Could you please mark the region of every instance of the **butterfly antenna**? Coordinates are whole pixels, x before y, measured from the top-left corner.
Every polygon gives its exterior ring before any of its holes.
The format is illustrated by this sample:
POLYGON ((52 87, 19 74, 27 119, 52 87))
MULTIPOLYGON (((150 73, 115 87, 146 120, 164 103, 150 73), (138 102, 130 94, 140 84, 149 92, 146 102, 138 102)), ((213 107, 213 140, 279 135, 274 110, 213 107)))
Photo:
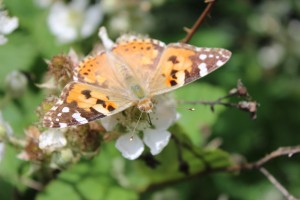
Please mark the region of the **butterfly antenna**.
POLYGON ((141 119, 143 112, 140 113, 142 114, 140 114, 136 124, 132 132, 130 139, 130 141, 132 141, 135 133, 135 131, 141 119))
POLYGON ((148 118, 148 122, 150 126, 153 126, 150 115, 151 114, 147 113, 148 118))

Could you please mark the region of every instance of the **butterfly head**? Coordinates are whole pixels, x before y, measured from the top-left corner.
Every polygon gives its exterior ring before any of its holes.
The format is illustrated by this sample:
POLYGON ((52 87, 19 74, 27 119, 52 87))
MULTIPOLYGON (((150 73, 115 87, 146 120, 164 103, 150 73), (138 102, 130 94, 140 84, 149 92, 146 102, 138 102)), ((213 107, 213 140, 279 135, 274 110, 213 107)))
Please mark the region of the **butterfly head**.
POLYGON ((138 101, 137 107, 141 112, 150 113, 152 112, 153 104, 153 103, 150 98, 145 98, 140 100, 139 99, 139 103, 138 101))

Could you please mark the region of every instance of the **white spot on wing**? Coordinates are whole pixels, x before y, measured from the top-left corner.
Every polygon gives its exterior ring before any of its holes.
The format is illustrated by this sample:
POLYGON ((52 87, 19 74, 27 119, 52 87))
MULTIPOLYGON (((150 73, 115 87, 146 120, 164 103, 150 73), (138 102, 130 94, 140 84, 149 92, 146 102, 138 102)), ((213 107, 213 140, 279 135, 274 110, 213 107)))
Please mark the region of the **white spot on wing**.
POLYGON ((208 72, 206 63, 202 62, 204 63, 201 63, 198 67, 200 70, 200 76, 202 77, 208 74, 208 72))
POLYGON ((63 101, 60 99, 59 99, 56 104, 59 105, 63 104, 63 101))
POLYGON ((164 43, 160 41, 159 42, 159 46, 163 47, 164 45, 165 47, 165 43, 164 43))
POLYGON ((205 60, 207 57, 207 55, 205 54, 200 54, 199 58, 202 60, 205 60))
POLYGON ((60 128, 64 128, 68 126, 67 125, 66 123, 59 123, 60 128))
POLYGON ((226 62, 224 62, 220 60, 218 60, 216 64, 219 68, 221 66, 226 62))
POLYGON ((53 111, 54 111, 59 107, 55 106, 54 106, 50 109, 53 111))
POLYGON ((87 119, 83 117, 81 117, 81 113, 74 113, 72 116, 76 121, 82 124, 87 123, 88 123, 87 119))
POLYGON ((63 113, 67 113, 71 110, 67 107, 64 107, 62 110, 63 113))

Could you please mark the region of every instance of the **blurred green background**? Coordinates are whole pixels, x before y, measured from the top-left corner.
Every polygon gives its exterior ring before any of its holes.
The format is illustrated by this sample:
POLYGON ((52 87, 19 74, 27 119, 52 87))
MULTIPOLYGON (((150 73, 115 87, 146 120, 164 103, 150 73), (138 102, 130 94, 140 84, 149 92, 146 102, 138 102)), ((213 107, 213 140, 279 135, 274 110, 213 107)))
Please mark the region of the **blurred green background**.
MULTIPOLYGON (((241 79, 254 99, 260 104, 256 120, 251 120, 248 114, 234 109, 217 107, 213 114, 207 106, 199 105, 194 113, 178 108, 181 118, 178 123, 181 129, 174 127, 174 134, 187 139, 212 166, 227 166, 229 155, 249 162, 258 160, 266 154, 280 147, 298 145, 300 140, 300 63, 300 0, 274 0, 260 1, 240 0, 226 1, 218 0, 211 12, 189 43, 196 46, 217 47, 229 49, 233 54, 231 60, 221 69, 198 81, 175 92, 178 100, 213 100, 224 95, 236 85, 237 80, 241 79), (212 141, 220 141, 220 149, 208 149, 204 148, 212 141)), ((61 199, 67 197, 71 199, 145 199, 149 200, 174 199, 238 199, 249 200, 258 199, 275 200, 284 199, 276 189, 258 170, 244 171, 237 173, 222 172, 193 176, 193 173, 201 173, 205 168, 203 162, 187 151, 182 155, 190 167, 191 175, 190 179, 178 170, 178 150, 174 141, 171 141, 167 148, 155 158, 162 164, 155 169, 151 169, 143 160, 129 161, 124 158, 114 149, 114 142, 103 144, 99 154, 92 160, 84 159, 60 173, 40 192, 31 189, 22 182, 20 177, 25 176, 30 164, 17 158, 19 150, 7 145, 4 156, 0 163, 0 199, 61 199)), ((12 70, 19 70, 28 75, 28 87, 23 95, 6 103, 1 109, 5 120, 10 123, 16 135, 24 138, 24 129, 38 120, 35 111, 45 96, 42 90, 36 87, 35 83, 41 83, 47 70, 45 60, 62 53, 67 53, 71 47, 83 55, 87 55, 99 41, 97 31, 85 38, 78 38, 68 43, 60 44, 50 30, 47 21, 53 2, 43 8, 37 5, 38 0, 5 0, 3 3, 10 16, 19 17, 19 28, 9 35, 7 44, 0 46, 0 91, 2 102, 7 91, 5 87, 5 78, 12 70)), ((205 7, 204 1, 188 0, 164 0, 136 1, 106 0, 101 2, 103 17, 99 24, 108 27, 108 33, 114 38, 127 31, 146 34, 167 43, 178 41, 186 36, 183 27, 191 27, 205 7)), ((265 166, 293 195, 300 197, 300 155, 275 159, 265 166)), ((97 1, 91 1, 89 5, 94 5, 97 1)), ((33 176, 35 180, 40 180, 38 176, 33 176)), ((190 105, 179 105, 186 108, 190 105)))

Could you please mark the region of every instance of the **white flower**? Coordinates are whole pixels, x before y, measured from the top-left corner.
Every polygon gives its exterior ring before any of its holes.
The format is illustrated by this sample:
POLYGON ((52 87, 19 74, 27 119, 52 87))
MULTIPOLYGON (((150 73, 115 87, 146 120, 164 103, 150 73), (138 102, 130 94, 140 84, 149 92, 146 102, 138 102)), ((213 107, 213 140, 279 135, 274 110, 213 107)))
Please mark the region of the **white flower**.
POLYGON ((88 1, 84 0, 74 0, 67 4, 59 1, 54 3, 51 8, 48 18, 48 24, 51 31, 57 38, 60 43, 68 43, 80 38, 85 38, 90 36, 94 32, 95 32, 97 28, 102 20, 103 16, 103 12, 102 11, 99 2, 91 6, 88 6, 88 1))
POLYGON ((125 111, 125 116, 123 113, 119 113, 112 116, 101 119, 102 124, 107 131, 119 131, 115 129, 119 129, 121 125, 125 129, 125 133, 120 136, 117 140, 115 145, 117 149, 121 152, 124 157, 128 159, 133 160, 139 157, 142 153, 144 149, 144 144, 149 147, 152 155, 156 155, 160 153, 168 143, 172 133, 166 130, 179 118, 176 111, 175 100, 169 95, 161 95, 153 98, 154 107, 153 112, 149 114, 151 120, 152 126, 149 123, 147 115, 144 113, 139 122, 138 119, 141 113, 137 108, 130 108, 125 111), (138 135, 139 131, 143 133, 143 141, 138 135))
MULTIPOLYGON (((18 19, 17 17, 9 17, 6 11, 0 11, 0 45, 2 45, 6 43, 8 41, 6 37, 4 36, 10 34, 12 32, 17 28, 19 24, 18 19)), ((0 8, 1 10, 1 6, 0 4, 0 8)))
POLYGON ((65 146, 66 146, 67 142, 66 137, 65 139, 64 133, 60 130, 62 129, 49 129, 45 131, 39 136, 39 148, 48 152, 52 152, 65 146))
POLYGON ((107 31, 105 27, 102 27, 99 29, 98 36, 102 41, 104 47, 107 51, 112 49, 115 43, 110 39, 107 33, 107 31))

